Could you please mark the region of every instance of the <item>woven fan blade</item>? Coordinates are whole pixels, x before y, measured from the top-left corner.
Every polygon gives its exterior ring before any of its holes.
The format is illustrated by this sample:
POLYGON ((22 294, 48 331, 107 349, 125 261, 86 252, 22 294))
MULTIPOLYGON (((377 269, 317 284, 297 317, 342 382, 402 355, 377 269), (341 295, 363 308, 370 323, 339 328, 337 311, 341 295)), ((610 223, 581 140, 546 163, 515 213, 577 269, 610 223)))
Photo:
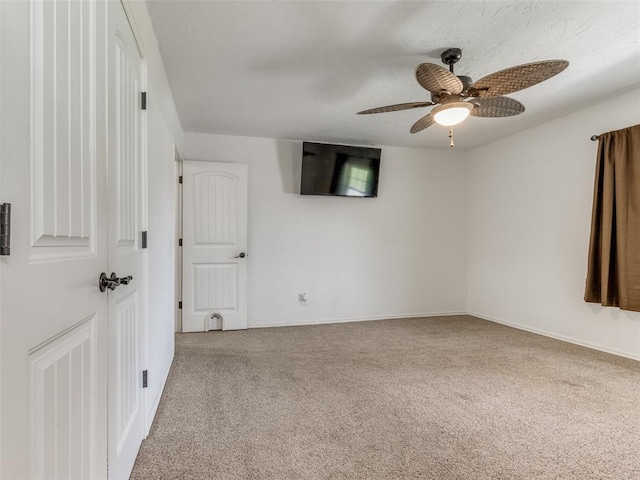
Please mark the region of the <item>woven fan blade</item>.
POLYGON ((505 117, 517 115, 525 111, 524 105, 513 99, 506 97, 489 97, 487 98, 481 98, 471 101, 475 106, 471 113, 472 116, 481 117, 505 117))
POLYGON ((411 127, 410 132, 411 134, 416 133, 425 129, 434 124, 435 122, 433 118, 430 113, 420 119, 411 127))
POLYGON ((463 84, 455 75, 443 67, 434 64, 424 63, 417 66, 415 74, 418 82, 422 87, 431 92, 440 92, 444 90, 452 94, 457 94, 463 91, 463 84))
POLYGON ((357 114, 370 114, 397 111, 416 108, 425 107, 433 105, 433 103, 429 102, 414 102, 408 103, 398 104, 380 107, 358 112, 357 114))
POLYGON ((469 92, 471 96, 482 98, 487 97, 494 97, 504 95, 525 89, 544 81, 556 75, 566 69, 570 62, 563 60, 550 60, 525 64, 513 67, 493 73, 478 80, 470 87, 469 92))

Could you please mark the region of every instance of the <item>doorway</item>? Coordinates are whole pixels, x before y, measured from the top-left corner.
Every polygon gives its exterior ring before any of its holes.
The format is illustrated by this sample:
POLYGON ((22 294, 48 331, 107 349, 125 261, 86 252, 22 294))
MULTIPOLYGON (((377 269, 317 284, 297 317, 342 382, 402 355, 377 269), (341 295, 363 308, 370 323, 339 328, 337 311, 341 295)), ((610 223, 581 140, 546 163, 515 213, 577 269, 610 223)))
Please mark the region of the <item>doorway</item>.
POLYGON ((183 204, 182 263, 183 294, 182 299, 182 332, 247 329, 247 264, 249 260, 247 249, 247 220, 248 166, 243 164, 212 162, 184 161, 182 191, 183 204))

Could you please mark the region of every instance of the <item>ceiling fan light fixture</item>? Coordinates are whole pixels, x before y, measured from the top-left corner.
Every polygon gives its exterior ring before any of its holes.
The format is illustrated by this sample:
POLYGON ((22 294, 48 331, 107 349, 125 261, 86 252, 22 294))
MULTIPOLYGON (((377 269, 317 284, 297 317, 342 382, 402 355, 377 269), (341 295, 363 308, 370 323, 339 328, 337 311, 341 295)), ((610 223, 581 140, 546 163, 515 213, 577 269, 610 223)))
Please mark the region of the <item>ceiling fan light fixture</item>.
POLYGON ((462 48, 449 48, 442 53, 441 58, 443 63, 449 66, 449 70, 433 63, 421 63, 414 69, 417 83, 431 94, 431 102, 416 102, 397 104, 374 108, 359 112, 358 114, 384 113, 430 106, 435 106, 432 110, 413 124, 409 130, 413 135, 435 124, 451 127, 460 124, 469 116, 495 118, 516 116, 524 112, 526 108, 521 103, 504 95, 525 89, 542 82, 558 74, 568 67, 569 62, 565 60, 547 60, 524 64, 504 69, 488 75, 474 82, 467 76, 462 76, 454 74, 454 64, 462 57, 462 48))
POLYGON ((451 126, 456 125, 462 122, 470 115, 471 111, 474 107, 470 102, 453 102, 442 105, 440 105, 433 109, 431 113, 436 123, 445 126, 451 126))

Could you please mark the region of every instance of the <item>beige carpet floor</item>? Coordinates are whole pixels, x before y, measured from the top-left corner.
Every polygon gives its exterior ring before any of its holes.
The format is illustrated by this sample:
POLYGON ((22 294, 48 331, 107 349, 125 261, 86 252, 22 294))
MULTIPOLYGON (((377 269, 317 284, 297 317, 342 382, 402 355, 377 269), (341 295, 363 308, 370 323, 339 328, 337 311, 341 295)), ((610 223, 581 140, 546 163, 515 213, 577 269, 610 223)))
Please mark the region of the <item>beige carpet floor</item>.
POLYGON ((131 478, 135 479, 517 479, 640 480, 640 363, 466 316, 457 316, 176 335, 176 356, 149 438, 144 441, 131 478))

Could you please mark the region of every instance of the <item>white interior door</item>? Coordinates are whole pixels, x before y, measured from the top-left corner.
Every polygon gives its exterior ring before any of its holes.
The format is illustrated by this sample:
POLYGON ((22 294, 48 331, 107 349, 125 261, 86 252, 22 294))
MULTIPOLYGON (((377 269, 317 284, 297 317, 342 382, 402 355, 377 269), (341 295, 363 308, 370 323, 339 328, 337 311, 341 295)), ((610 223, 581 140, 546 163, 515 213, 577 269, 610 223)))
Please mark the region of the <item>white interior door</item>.
POLYGON ((1 201, 12 203, 12 235, 10 256, 2 257, 1 301, 1 369, 2 449, 0 477, 9 479, 46 478, 106 478, 107 454, 107 295, 98 289, 98 275, 107 268, 106 139, 105 2, 52 1, 25 2, 0 2, 0 167, 2 171, 1 201))
POLYGON ((120 2, 109 2, 109 147, 108 158, 109 222, 110 226, 108 235, 109 269, 118 278, 130 278, 127 285, 124 280, 109 293, 109 377, 108 381, 109 403, 109 478, 115 480, 128 479, 144 435, 143 389, 141 356, 144 306, 143 271, 143 256, 141 248, 142 204, 142 155, 143 133, 141 117, 142 63, 136 42, 120 2))
POLYGON ((240 164, 185 161, 183 167, 183 284, 182 332, 206 331, 215 329, 230 330, 247 329, 247 218, 248 166, 240 164))

